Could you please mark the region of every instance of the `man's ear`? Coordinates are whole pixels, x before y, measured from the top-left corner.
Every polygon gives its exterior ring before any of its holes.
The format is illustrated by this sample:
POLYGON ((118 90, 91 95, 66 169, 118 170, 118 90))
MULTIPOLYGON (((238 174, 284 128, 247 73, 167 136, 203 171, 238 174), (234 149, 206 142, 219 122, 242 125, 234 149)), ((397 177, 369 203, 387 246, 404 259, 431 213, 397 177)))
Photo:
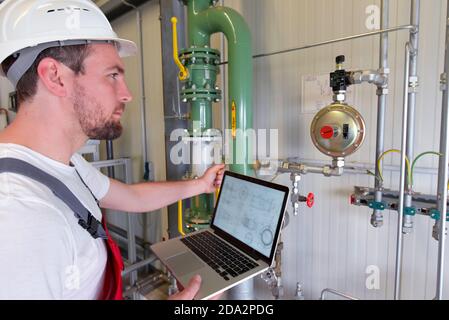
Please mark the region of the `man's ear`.
POLYGON ((61 63, 52 58, 43 58, 37 68, 37 72, 39 79, 46 88, 50 92, 59 97, 65 97, 67 94, 67 86, 66 82, 69 76, 67 68, 61 63))

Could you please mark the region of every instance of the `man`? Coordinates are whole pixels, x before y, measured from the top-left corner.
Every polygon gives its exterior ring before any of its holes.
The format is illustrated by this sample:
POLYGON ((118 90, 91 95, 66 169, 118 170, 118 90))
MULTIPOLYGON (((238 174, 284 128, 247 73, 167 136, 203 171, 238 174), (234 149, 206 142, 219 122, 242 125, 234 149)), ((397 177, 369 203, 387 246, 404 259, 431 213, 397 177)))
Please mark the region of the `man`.
MULTIPOLYGON (((129 41, 118 39, 101 11, 89 0, 7 0, 0 5, 0 55, 1 71, 15 85, 18 94, 19 110, 15 121, 0 134, 0 159, 11 158, 22 160, 42 170, 61 181, 91 213, 100 222, 102 218, 96 199, 102 208, 130 212, 149 212, 198 194, 214 192, 221 183, 224 166, 213 166, 201 178, 191 181, 127 185, 103 175, 75 152, 89 139, 116 139, 122 134, 120 120, 126 105, 132 98, 124 79, 124 66, 120 57, 135 53, 135 45, 129 41), (70 27, 71 14, 80 14, 79 23, 75 29, 70 27)), ((69 207, 42 184, 25 176, 13 173, 2 173, 0 179, 0 299, 103 299, 111 296, 105 294, 106 287, 110 287, 108 273, 111 256, 109 242, 89 234, 69 207)), ((173 298, 192 299, 198 291, 201 279, 195 276, 188 287, 173 298)))

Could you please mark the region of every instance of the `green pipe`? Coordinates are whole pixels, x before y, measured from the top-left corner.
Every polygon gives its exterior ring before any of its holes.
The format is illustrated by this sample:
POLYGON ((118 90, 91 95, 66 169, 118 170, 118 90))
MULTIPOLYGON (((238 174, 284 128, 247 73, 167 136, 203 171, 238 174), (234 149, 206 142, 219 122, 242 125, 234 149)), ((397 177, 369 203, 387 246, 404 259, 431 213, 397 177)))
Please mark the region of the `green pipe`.
POLYGON ((191 124, 192 126, 191 131, 193 134, 193 136, 201 136, 202 133, 208 129, 212 128, 212 122, 213 124, 212 115, 212 103, 208 101, 204 100, 198 100, 200 101, 191 102, 191 106, 192 110, 191 115, 191 124), (193 123, 196 122, 196 124, 193 123))
MULTIPOLYGON (((253 161, 251 140, 249 143, 241 143, 245 140, 245 134, 253 128, 252 92, 253 74, 252 47, 251 33, 247 24, 239 13, 233 9, 222 7, 211 7, 213 0, 184 0, 188 8, 188 31, 190 46, 194 48, 201 48, 210 47, 210 38, 213 33, 223 32, 228 40, 229 78, 229 94, 230 128, 237 129, 236 135, 233 139, 232 157, 228 160, 231 162, 230 167, 232 171, 247 175, 254 175, 252 167, 253 161), (232 115, 233 105, 235 105, 235 124, 232 115), (241 138, 240 144, 236 142, 241 138)), ((201 104, 199 111, 191 110, 194 116, 208 112, 201 110, 207 107, 201 104)), ((192 108, 198 107, 192 104, 192 108)))

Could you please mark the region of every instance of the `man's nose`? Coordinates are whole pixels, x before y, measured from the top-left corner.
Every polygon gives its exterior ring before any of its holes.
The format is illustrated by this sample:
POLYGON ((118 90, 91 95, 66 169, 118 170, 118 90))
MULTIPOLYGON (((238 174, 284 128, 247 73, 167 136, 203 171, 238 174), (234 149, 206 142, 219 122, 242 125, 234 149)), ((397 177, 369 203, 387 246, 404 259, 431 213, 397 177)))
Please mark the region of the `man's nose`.
POLYGON ((120 101, 124 103, 128 103, 132 101, 133 98, 131 93, 126 83, 124 81, 123 84, 119 93, 119 97, 120 101))

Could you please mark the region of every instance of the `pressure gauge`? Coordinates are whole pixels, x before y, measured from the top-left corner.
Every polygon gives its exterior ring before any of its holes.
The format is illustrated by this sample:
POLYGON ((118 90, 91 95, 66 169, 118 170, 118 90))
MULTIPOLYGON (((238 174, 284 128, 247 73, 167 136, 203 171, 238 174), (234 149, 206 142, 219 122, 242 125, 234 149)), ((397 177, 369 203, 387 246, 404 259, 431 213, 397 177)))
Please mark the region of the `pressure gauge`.
POLYGON ((346 104, 340 103, 333 103, 319 112, 315 117, 311 125, 311 135, 313 143, 322 153, 335 158, 343 158, 352 154, 360 148, 365 138, 365 122, 360 113, 352 107, 346 104))

